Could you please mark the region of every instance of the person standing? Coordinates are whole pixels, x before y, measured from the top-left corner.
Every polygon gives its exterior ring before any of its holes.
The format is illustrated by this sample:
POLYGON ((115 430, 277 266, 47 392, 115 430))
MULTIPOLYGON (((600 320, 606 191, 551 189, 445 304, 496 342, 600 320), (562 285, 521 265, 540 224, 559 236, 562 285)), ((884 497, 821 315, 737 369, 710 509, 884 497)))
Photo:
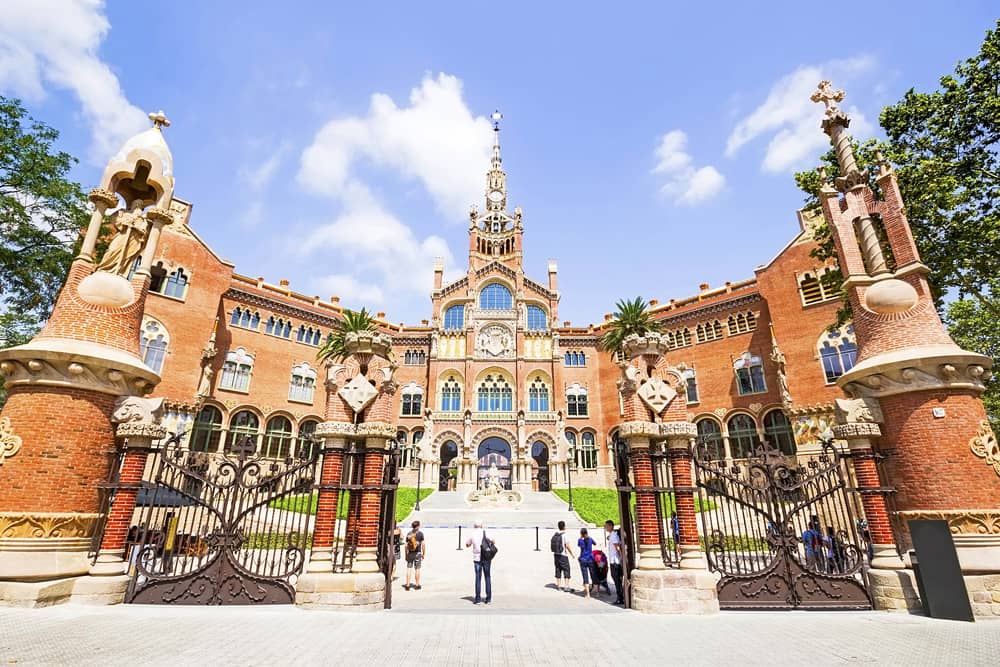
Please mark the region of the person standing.
POLYGON ((596 579, 596 571, 593 553, 594 540, 588 536, 588 532, 586 528, 581 528, 578 542, 578 546, 580 550, 578 561, 580 565, 583 581, 585 597, 591 598, 591 587, 593 586, 595 596, 598 593, 596 579))
POLYGON ((565 521, 560 520, 557 524, 558 529, 551 539, 551 548, 554 557, 555 575, 555 583, 558 590, 572 592, 570 585, 570 560, 573 556, 565 530, 565 521))
POLYGON ((408 532, 405 540, 407 569, 406 582, 403 589, 408 591, 411 587, 411 575, 413 576, 414 582, 413 588, 417 590, 421 590, 420 577, 422 562, 426 555, 426 544, 424 535, 420 529, 420 520, 414 520, 411 525, 411 531, 408 532))
POLYGON ((393 557, 391 576, 394 577, 397 563, 402 557, 402 549, 403 537, 402 532, 398 525, 395 525, 392 537, 393 557))
POLYGON ((475 577, 475 593, 474 604, 490 604, 492 596, 491 581, 491 558, 485 556, 482 552, 482 545, 485 539, 491 544, 495 544, 494 540, 487 535, 480 518, 474 521, 474 527, 466 541, 466 547, 472 549, 475 577), (481 582, 485 577, 485 599, 481 597, 481 582))
POLYGON ((801 539, 804 547, 805 555, 805 568, 820 571, 824 568, 822 548, 822 534, 818 516, 814 515, 810 519, 807 530, 802 533, 801 539))
POLYGON ((615 584, 616 594, 615 604, 624 604, 622 553, 620 533, 614 529, 614 523, 609 519, 605 524, 606 551, 611 575, 615 584))

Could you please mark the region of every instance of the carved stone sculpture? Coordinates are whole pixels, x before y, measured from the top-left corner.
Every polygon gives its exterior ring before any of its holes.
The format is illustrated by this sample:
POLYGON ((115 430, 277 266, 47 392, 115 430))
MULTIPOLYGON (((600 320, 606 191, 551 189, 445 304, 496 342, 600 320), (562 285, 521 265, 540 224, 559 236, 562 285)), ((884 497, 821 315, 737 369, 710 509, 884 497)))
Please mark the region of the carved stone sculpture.
POLYGON ((211 394, 211 384, 214 373, 214 370, 209 365, 205 365, 203 369, 196 396, 203 399, 211 394))
POLYGON ((149 224, 142 210, 143 201, 136 199, 129 210, 121 209, 111 216, 111 224, 116 232, 96 269, 124 276, 127 275, 134 261, 141 253, 145 245, 149 228, 149 224))
POLYGON ((673 400, 678 393, 668 384, 659 378, 653 378, 642 385, 638 390, 638 394, 642 401, 652 410, 654 414, 659 415, 673 400))
POLYGON ((142 398, 134 396, 122 396, 116 400, 114 410, 112 414, 112 422, 120 424, 127 423, 159 424, 164 412, 164 398, 142 398))
POLYGON ((883 423, 883 417, 881 409, 877 400, 865 397, 856 399, 835 399, 835 416, 838 424, 857 423, 883 423))
POLYGON ((22 445, 22 438, 15 434, 9 417, 3 417, 0 421, 0 466, 2 466, 5 459, 13 456, 18 453, 22 445))
POLYGON ((360 412, 376 398, 378 392, 368 379, 361 375, 357 375, 338 392, 338 395, 345 400, 354 412, 360 412))

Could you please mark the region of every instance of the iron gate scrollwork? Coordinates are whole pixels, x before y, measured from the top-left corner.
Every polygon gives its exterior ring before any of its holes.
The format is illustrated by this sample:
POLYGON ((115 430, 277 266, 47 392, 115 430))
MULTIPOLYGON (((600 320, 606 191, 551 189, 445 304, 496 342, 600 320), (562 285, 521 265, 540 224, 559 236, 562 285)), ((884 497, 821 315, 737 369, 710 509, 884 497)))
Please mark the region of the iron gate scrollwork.
POLYGON ((256 456, 256 437, 244 436, 222 452, 192 451, 183 445, 177 433, 151 453, 144 482, 140 488, 127 547, 131 578, 125 601, 135 603, 206 605, 271 604, 294 603, 296 578, 301 573, 312 538, 311 506, 315 503, 318 468, 318 446, 302 447, 297 455, 275 460, 256 456))
POLYGON ((380 502, 380 518, 377 554, 380 569, 385 578, 385 588, 384 609, 390 609, 392 604, 392 578, 395 561, 393 536, 396 526, 396 499, 399 482, 399 469, 401 452, 398 443, 392 443, 386 454, 384 463, 380 502))
POLYGON ((701 513, 708 567, 722 576, 717 587, 721 609, 797 608, 802 609, 871 609, 871 600, 864 581, 864 553, 859 536, 857 497, 849 483, 846 457, 830 442, 824 443, 820 453, 803 461, 790 460, 764 442, 746 461, 720 461, 711 441, 699 439, 692 450, 697 485, 705 506, 710 499, 715 508, 701 513))
POLYGON ((631 574, 635 567, 636 542, 632 508, 633 487, 630 472, 629 453, 627 443, 617 438, 614 442, 613 457, 616 478, 615 482, 617 491, 620 520, 621 556, 624 608, 631 609, 631 589, 630 580, 631 574))

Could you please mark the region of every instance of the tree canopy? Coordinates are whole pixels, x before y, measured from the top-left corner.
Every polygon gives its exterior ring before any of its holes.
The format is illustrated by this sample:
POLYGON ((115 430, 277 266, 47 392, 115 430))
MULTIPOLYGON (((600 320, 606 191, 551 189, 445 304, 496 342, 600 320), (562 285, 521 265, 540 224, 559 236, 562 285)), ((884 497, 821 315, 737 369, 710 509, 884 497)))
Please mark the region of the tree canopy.
POLYGON ((616 310, 608 328, 598 341, 600 349, 613 353, 620 352, 625 338, 632 334, 643 335, 661 330, 660 323, 652 319, 646 301, 639 297, 629 300, 619 300, 616 305, 616 310))

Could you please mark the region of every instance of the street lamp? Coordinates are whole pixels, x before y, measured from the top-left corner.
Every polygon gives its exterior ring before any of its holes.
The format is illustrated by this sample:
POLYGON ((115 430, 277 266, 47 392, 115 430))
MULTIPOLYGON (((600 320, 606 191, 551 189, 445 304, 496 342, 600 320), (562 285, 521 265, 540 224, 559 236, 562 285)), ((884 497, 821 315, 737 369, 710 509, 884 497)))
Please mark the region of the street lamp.
POLYGON ((416 500, 414 508, 414 511, 420 511, 421 483, 422 461, 418 456, 417 460, 418 466, 418 476, 417 483, 416 500))
POLYGON ((572 489, 571 472, 575 458, 575 446, 569 450, 570 457, 567 463, 567 472, 568 494, 568 511, 572 512, 574 509, 572 495, 572 489))

